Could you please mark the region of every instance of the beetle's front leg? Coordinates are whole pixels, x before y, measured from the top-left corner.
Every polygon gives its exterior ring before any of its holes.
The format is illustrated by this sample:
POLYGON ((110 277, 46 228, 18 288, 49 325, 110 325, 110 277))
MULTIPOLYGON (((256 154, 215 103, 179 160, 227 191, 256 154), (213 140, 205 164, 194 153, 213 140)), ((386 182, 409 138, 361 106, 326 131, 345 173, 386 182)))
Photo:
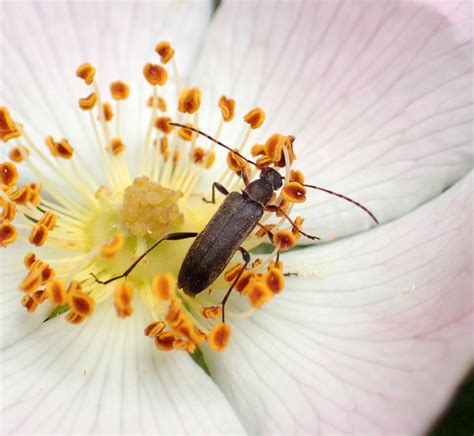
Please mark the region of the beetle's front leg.
POLYGON ((211 201, 207 200, 204 196, 202 199, 204 202, 209 203, 215 204, 216 203, 215 198, 215 191, 216 189, 225 196, 227 196, 229 193, 225 187, 219 183, 218 182, 214 182, 212 186, 212 197, 211 201))

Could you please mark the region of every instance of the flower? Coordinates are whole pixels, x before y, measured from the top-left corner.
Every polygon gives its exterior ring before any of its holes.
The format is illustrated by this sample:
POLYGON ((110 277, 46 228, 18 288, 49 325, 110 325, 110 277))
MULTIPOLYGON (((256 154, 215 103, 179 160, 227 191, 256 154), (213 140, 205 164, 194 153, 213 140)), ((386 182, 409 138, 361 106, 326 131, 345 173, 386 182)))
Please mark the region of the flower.
MULTIPOLYGON (((472 362, 471 333, 472 314, 470 233, 471 167, 471 68, 468 5, 454 4, 442 15, 429 5, 406 4, 312 3, 231 3, 223 5, 213 19, 203 50, 198 50, 208 10, 202 3, 169 7, 169 15, 155 9, 163 5, 106 4, 103 22, 97 5, 57 4, 53 7, 4 5, 3 47, 12 47, 8 68, 2 70, 2 100, 39 132, 66 133, 88 153, 87 130, 68 101, 71 69, 85 60, 79 57, 97 51, 96 69, 113 81, 117 72, 133 85, 135 76, 126 74, 142 64, 149 44, 164 40, 156 16, 166 23, 177 53, 183 53, 184 41, 199 60, 188 83, 203 89, 203 101, 217 101, 222 93, 236 97, 236 109, 262 106, 269 116, 259 131, 264 138, 284 124, 301 146, 297 161, 307 180, 357 198, 375 212, 384 225, 364 233, 370 220, 349 204, 311 192, 302 210, 307 231, 336 241, 291 252, 282 258, 299 276, 288 278, 285 291, 251 318, 232 324, 232 340, 225 353, 204 352, 212 380, 183 353, 158 353, 141 335, 146 314, 139 305, 127 321, 117 318, 111 306, 77 327, 55 318, 45 324, 19 310, 16 289, 21 249, 1 262, 6 268, 2 276, 3 387, 2 409, 4 432, 267 433, 422 433, 444 406, 457 382, 472 362)), ((145 108, 128 109, 124 137, 134 138, 145 108)), ((218 113, 207 111, 199 119, 204 131, 211 131, 218 113)), ((227 130, 221 135, 226 144, 237 144, 238 131, 227 130)))

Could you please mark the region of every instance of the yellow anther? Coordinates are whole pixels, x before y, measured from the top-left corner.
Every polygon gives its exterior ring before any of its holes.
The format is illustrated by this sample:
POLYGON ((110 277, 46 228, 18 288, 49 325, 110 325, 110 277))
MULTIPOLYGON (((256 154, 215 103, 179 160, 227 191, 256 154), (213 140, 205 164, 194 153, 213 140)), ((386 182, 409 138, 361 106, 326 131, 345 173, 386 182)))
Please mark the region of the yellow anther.
POLYGON ((298 182, 289 182, 283 187, 282 192, 282 197, 287 201, 293 203, 300 203, 306 201, 306 188, 298 182))
POLYGON ((229 325, 222 323, 216 323, 213 327, 208 335, 207 340, 212 349, 219 352, 224 350, 227 346, 230 340, 231 331, 229 325))
MULTIPOLYGON (((191 138, 192 140, 194 133, 190 130, 185 128, 181 128, 178 130, 178 134, 180 137, 181 138, 186 141, 191 141, 191 138)), ((192 127, 192 124, 186 123, 185 125, 192 127)))
POLYGON ((65 305, 68 299, 64 284, 61 280, 57 279, 48 283, 46 287, 46 291, 47 297, 51 304, 56 306, 57 305, 65 305))
POLYGON ((38 224, 42 224, 46 226, 49 230, 53 230, 57 221, 57 216, 55 213, 51 212, 46 212, 38 222, 38 224))
POLYGON ((256 161, 256 162, 259 167, 267 167, 274 163, 270 157, 266 155, 262 155, 264 156, 260 156, 256 161))
POLYGON ((58 142, 54 141, 53 136, 49 136, 45 138, 45 142, 53 156, 65 159, 71 159, 74 153, 74 149, 69 143, 67 139, 63 138, 58 142))
POLYGON ((292 229, 292 233, 294 234, 297 239, 299 239, 301 235, 300 232, 301 229, 302 231, 302 225, 304 221, 304 219, 302 216, 298 216, 294 221, 295 225, 292 229))
POLYGON ((244 121, 249 124, 252 129, 256 129, 260 127, 264 123, 265 119, 265 113, 261 108, 257 107, 247 113, 244 117, 244 121))
POLYGON ((278 133, 275 133, 267 140, 264 146, 265 155, 270 158, 273 163, 281 161, 284 146, 286 138, 282 135, 278 133))
POLYGON ((172 300, 175 296, 175 281, 174 277, 168 274, 159 275, 155 276, 152 283, 152 287, 154 296, 160 300, 172 300))
POLYGON ((251 151, 252 156, 256 157, 257 156, 261 155, 265 155, 265 145, 257 144, 256 144, 252 146, 251 151))
POLYGON ((224 95, 222 96, 221 96, 218 103, 218 107, 220 108, 222 115, 223 119, 225 122, 229 122, 233 120, 235 111, 235 100, 233 99, 229 99, 224 95))
POLYGON ((179 337, 185 336, 189 338, 193 343, 199 344, 206 340, 206 336, 202 332, 198 330, 188 318, 181 312, 181 318, 179 324, 174 326, 176 335, 179 337))
POLYGON ((41 283, 41 274, 36 270, 32 268, 28 273, 19 286, 19 290, 23 291, 27 293, 31 293, 37 290, 41 283))
POLYGON ((41 196, 39 192, 33 190, 32 189, 31 194, 29 201, 32 205, 37 206, 40 204, 41 200, 41 196))
POLYGON ((163 42, 159 42, 155 47, 155 50, 160 57, 163 64, 165 64, 171 60, 173 58, 175 51, 169 42, 165 41, 161 41, 163 42))
POLYGON ((253 308, 259 309, 267 302, 272 298, 273 294, 269 287, 263 282, 255 281, 249 288, 246 294, 253 308))
POLYGON ((33 226, 28 239, 30 243, 38 247, 43 245, 47 238, 48 234, 48 229, 45 225, 41 224, 36 224, 38 225, 33 226))
POLYGON ((221 317, 222 312, 222 308, 219 306, 211 306, 209 307, 202 307, 200 311, 201 315, 205 318, 210 319, 217 319, 221 317))
POLYGON ((14 147, 10 150, 8 155, 10 159, 14 162, 19 163, 23 161, 25 157, 29 156, 29 149, 22 145, 18 147, 14 147))
POLYGON ((85 319, 86 317, 76 312, 72 311, 70 311, 66 316, 65 318, 67 322, 68 322, 75 325, 82 323, 85 319))
POLYGON ((19 205, 24 205, 30 201, 33 192, 30 186, 26 185, 17 189, 10 194, 9 199, 15 203, 19 205))
POLYGON ((34 182, 36 183, 31 183, 28 185, 32 190, 36 192, 40 192, 41 188, 41 184, 38 182, 34 182))
POLYGON ((38 305, 42 303, 47 299, 47 295, 45 291, 46 290, 38 290, 32 294, 33 299, 38 305))
POLYGON ((124 100, 128 98, 130 90, 129 85, 124 82, 120 81, 116 81, 111 83, 110 87, 110 91, 111 95, 114 100, 124 100))
MULTIPOLYGON (((166 112, 167 108, 166 102, 163 98, 159 97, 158 96, 156 103, 158 109, 163 112, 166 112)), ((149 107, 153 107, 154 97, 152 96, 148 98, 147 105, 149 107)))
POLYGON ((155 127, 164 133, 167 134, 171 133, 174 128, 174 126, 167 124, 173 120, 169 117, 163 116, 165 117, 157 117, 157 118, 155 122, 155 127))
POLYGON ((17 138, 21 135, 15 124, 10 116, 9 111, 6 107, 2 106, 0 109, 0 138, 5 142, 13 138, 17 138))
POLYGON ((159 85, 161 86, 165 84, 168 78, 168 74, 165 68, 159 65, 149 63, 144 66, 143 73, 147 81, 152 85, 159 85))
POLYGON ((284 145, 288 152, 289 160, 289 162, 287 162, 284 155, 282 154, 280 161, 274 163, 276 167, 284 167, 287 165, 291 164, 296 160, 296 156, 293 150, 293 145, 295 138, 295 137, 290 135, 285 137, 285 143, 284 145))
POLYGON ((165 351, 169 351, 173 350, 173 345, 176 339, 173 333, 167 332, 163 332, 165 333, 161 333, 155 337, 155 346, 160 350, 165 351))
POLYGON ((237 154, 238 150, 236 148, 234 153, 234 151, 229 152, 227 155, 227 162, 228 166, 232 171, 237 172, 238 172, 249 167, 249 164, 237 154))
POLYGON ((97 102, 97 94, 94 92, 88 95, 88 97, 82 98, 79 99, 79 106, 82 110, 87 111, 92 110, 95 106, 97 102))
POLYGON ((192 114, 196 112, 199 108, 201 103, 202 93, 200 88, 184 88, 181 92, 179 97, 178 104, 178 110, 183 113, 187 113, 192 114))
POLYGON ((90 63, 84 63, 77 68, 76 72, 76 76, 80 78, 85 81, 86 84, 89 85, 93 82, 96 70, 90 63))
POLYGON ((236 285, 236 288, 239 293, 246 294, 249 284, 251 284, 252 283, 254 278, 255 278, 255 274, 247 270, 243 272, 236 285))
POLYGON ((1 175, 0 183, 1 183, 9 187, 15 186, 18 180, 18 172, 16 166, 11 162, 7 162, 0 164, 0 177, 1 175))
POLYGON ((244 265, 240 263, 231 267, 224 272, 224 279, 229 283, 234 281, 237 276, 240 272, 243 266, 244 265))
POLYGON ((304 180, 305 180, 303 173, 299 170, 291 170, 290 173, 290 182, 297 182, 301 184, 301 185, 304 184, 304 180))
POLYGON ((276 247, 281 251, 286 251, 290 249, 296 245, 297 239, 293 233, 289 230, 285 229, 284 230, 280 230, 275 233, 273 238, 273 242, 276 247))
POLYGON ((274 267, 269 269, 263 276, 263 281, 271 291, 275 294, 279 293, 283 290, 285 282, 284 275, 279 269, 274 267))
POLYGON ((25 256, 23 262, 24 262, 24 266, 28 269, 30 269, 37 259, 35 253, 31 252, 28 252, 25 256))
POLYGON ((155 321, 157 322, 150 323, 144 330, 144 334, 149 337, 154 338, 160 334, 164 329, 166 324, 160 321, 155 321))
POLYGON ((133 297, 133 290, 132 286, 128 283, 121 283, 116 286, 115 290, 114 303, 117 315, 121 318, 125 318, 131 315, 133 311, 131 304, 133 297))
POLYGON ((13 225, 12 223, 7 222, 5 223, 0 224, 0 246, 2 247, 6 247, 15 241, 17 237, 17 233, 16 229, 13 225))
POLYGON ((110 153, 115 156, 119 155, 124 151, 126 147, 122 140, 119 138, 114 138, 111 140, 110 147, 110 153))
POLYGON ((68 289, 67 293, 68 299, 68 303, 72 310, 78 314, 84 316, 88 316, 92 314, 94 309, 95 301, 88 295, 82 291, 82 287, 78 281, 72 281, 68 289))
POLYGON ((111 121, 113 118, 113 111, 111 106, 110 103, 106 102, 104 102, 102 106, 104 118, 106 122, 111 121))
POLYGON ((168 155, 169 142, 167 137, 162 137, 160 140, 160 153, 166 158, 168 155))
POLYGON ((124 240, 121 234, 117 232, 114 235, 110 240, 103 244, 102 244, 100 253, 104 257, 109 258, 113 256, 123 247, 124 241, 124 240))
POLYGON ((49 282, 55 277, 55 273, 54 269, 47 264, 43 264, 39 270, 38 270, 41 275, 41 284, 45 284, 49 282))
POLYGON ((194 150, 193 154, 191 157, 191 158, 195 164, 200 164, 203 162, 204 158, 206 155, 206 151, 201 147, 196 147, 194 150))
POLYGON ((22 306, 26 308, 29 313, 31 313, 35 311, 38 306, 38 302, 37 304, 32 297, 28 295, 26 295, 22 298, 21 302, 22 306))

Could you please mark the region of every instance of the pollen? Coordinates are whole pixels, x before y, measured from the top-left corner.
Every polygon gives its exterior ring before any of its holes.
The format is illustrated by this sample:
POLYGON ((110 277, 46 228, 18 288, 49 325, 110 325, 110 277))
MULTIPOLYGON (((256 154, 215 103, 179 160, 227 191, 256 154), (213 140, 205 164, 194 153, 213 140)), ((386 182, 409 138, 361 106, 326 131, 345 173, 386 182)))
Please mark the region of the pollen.
POLYGON ((131 304, 133 297, 133 289, 130 283, 121 283, 116 286, 115 291, 114 303, 115 307, 118 317, 123 318, 129 317, 133 311, 131 304))
POLYGON ((224 122, 228 122, 232 121, 234 117, 235 107, 235 100, 233 99, 229 99, 224 95, 222 96, 221 96, 218 103, 218 107, 220 108, 221 112, 224 122))
POLYGON ((160 57, 163 64, 167 63, 173 58, 175 51, 172 47, 170 43, 166 41, 161 41, 163 42, 159 42, 155 47, 155 50, 160 57))
POLYGON ((202 93, 200 88, 184 88, 181 92, 178 102, 178 110, 183 113, 187 113, 192 114, 196 112, 199 108, 201 103, 202 93))
POLYGON ((250 165, 237 154, 238 150, 236 148, 235 150, 228 153, 227 158, 227 162, 228 166, 232 171, 237 172, 241 171, 248 168, 249 166, 250 165))
POLYGON ((110 91, 111 95, 114 100, 124 100, 128 98, 130 92, 129 85, 124 82, 120 81, 116 81, 111 83, 110 87, 110 91))
POLYGON ((95 67, 94 67, 89 63, 84 63, 77 68, 76 72, 76 76, 82 79, 87 85, 91 85, 94 79, 96 71, 95 67))
POLYGON ((143 73, 147 81, 152 85, 156 85, 163 86, 167 82, 168 76, 166 69, 159 65, 149 63, 144 66, 143 73))
POLYGON ((1 183, 9 187, 15 186, 18 180, 18 172, 16 166, 12 163, 10 162, 7 162, 0 164, 1 183))
POLYGON ((79 101, 79 106, 82 110, 87 111, 88 111, 92 110, 95 106, 97 102, 97 94, 94 92, 85 97, 86 98, 80 98, 79 101))
POLYGON ((211 306, 209 307, 205 307, 201 308, 201 314, 204 318, 209 319, 217 319, 221 317, 222 313, 222 308, 219 306, 211 306))
POLYGON ((247 113, 244 117, 244 121, 249 125, 251 129, 256 129, 262 126, 265 120, 265 113, 262 108, 256 107, 247 113))
POLYGON ((214 325, 207 338, 207 341, 212 349, 220 352, 224 350, 227 346, 230 340, 231 332, 229 325, 222 323, 218 323, 214 325))
POLYGON ((300 203, 306 201, 306 188, 298 182, 290 182, 284 186, 282 190, 282 195, 285 200, 292 203, 300 203))

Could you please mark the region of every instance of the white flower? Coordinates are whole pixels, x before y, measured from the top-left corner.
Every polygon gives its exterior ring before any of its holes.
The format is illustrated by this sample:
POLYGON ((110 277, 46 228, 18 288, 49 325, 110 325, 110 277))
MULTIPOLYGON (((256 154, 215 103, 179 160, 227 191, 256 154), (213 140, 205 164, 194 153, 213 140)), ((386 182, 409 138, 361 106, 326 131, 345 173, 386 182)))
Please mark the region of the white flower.
MULTIPOLYGON (((142 333, 149 313, 139 304, 127 320, 118 319, 111 304, 99 305, 91 318, 77 327, 58 317, 43 324, 42 313, 27 314, 19 304, 18 284, 24 274, 22 257, 30 248, 13 245, 2 253, 1 323, 2 341, 2 434, 22 433, 299 434, 418 434, 424 432, 447 404, 454 389, 472 363, 472 174, 468 174, 472 165, 472 11, 469 4, 451 2, 442 13, 430 5, 404 2, 240 2, 224 4, 208 24, 211 9, 207 3, 115 3, 3 3, 1 22, 1 102, 39 138, 67 136, 94 175, 100 170, 89 156, 95 145, 90 127, 73 102, 84 93, 84 85, 72 76, 76 66, 89 59, 105 80, 123 79, 131 84, 130 106, 124 105, 121 129, 127 144, 143 144, 148 113, 144 103, 151 92, 140 71, 155 43, 166 38, 173 42, 191 84, 203 89, 203 104, 214 105, 222 93, 236 98, 238 112, 260 105, 268 114, 257 141, 278 130, 296 136, 297 164, 308 181, 354 197, 372 209, 383 224, 369 231, 370 219, 353 205, 322 193, 308 192, 308 201, 298 209, 305 217, 305 229, 329 242, 284 254, 285 265, 300 275, 287 279, 285 290, 251 318, 232 321, 232 341, 222 354, 203 348, 211 379, 185 353, 157 351, 142 333)), ((198 123, 205 132, 214 132, 219 121, 217 110, 203 110, 198 123)), ((220 136, 226 144, 238 144, 244 131, 234 124, 220 136)), ((201 184, 209 192, 214 173, 201 184)), ((218 153, 216 163, 223 162, 224 153, 218 153)), ((140 159, 129 152, 126 159, 140 159)), ((2 163, 8 150, 2 147, 2 163)))

